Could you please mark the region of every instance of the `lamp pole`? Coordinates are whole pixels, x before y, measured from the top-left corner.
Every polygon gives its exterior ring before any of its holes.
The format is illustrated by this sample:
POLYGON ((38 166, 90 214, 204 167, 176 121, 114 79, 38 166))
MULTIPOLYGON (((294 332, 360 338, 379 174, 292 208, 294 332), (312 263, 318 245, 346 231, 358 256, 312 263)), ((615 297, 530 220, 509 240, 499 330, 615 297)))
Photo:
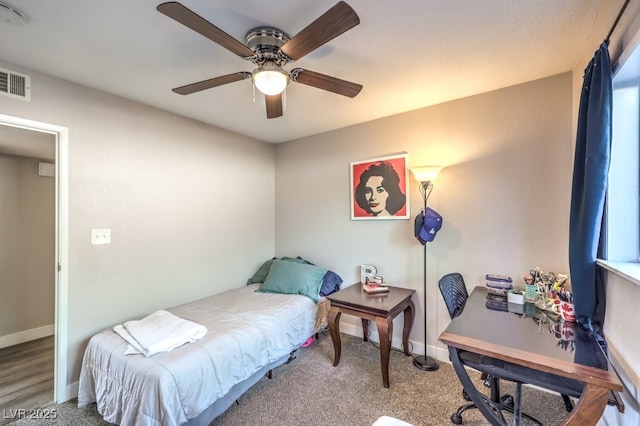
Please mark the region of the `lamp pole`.
MULTIPOLYGON (((434 358, 427 356, 427 274, 427 245, 426 241, 423 247, 424 251, 423 259, 424 263, 423 272, 423 288, 424 310, 424 355, 419 355, 413 358, 413 362, 414 366, 425 371, 434 371, 439 368, 439 364, 434 358)), ((433 183, 430 181, 422 181, 421 184, 420 191, 424 201, 424 205, 422 214, 425 215, 427 210, 427 200, 433 188, 433 183)))

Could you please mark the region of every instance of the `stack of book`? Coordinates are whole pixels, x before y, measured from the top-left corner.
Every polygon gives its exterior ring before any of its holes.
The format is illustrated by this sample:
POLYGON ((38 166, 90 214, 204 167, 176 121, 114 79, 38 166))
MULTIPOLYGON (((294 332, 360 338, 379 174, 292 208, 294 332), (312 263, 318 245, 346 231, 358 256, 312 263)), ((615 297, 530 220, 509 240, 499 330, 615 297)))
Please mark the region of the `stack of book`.
POLYGON ((363 289, 366 293, 371 294, 378 294, 385 293, 389 292, 389 288, 385 281, 381 284, 377 284, 369 282, 370 283, 367 283, 363 284, 363 289))
POLYGON ((490 274, 485 275, 486 283, 486 287, 494 293, 499 293, 504 294, 505 298, 509 290, 513 290, 513 282, 511 277, 504 275, 490 274))
POLYGON ((508 292, 513 289, 513 285, 511 277, 504 275, 488 274, 485 276, 486 282, 486 286, 488 290, 486 306, 491 309, 498 310, 502 310, 506 311, 508 306, 508 292))

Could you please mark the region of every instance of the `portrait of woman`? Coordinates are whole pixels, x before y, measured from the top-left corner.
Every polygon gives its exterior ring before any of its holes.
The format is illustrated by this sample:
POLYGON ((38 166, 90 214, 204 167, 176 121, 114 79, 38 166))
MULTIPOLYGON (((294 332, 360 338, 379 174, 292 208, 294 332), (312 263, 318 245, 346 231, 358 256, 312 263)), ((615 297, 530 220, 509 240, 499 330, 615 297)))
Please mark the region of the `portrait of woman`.
POLYGON ((351 163, 352 213, 352 219, 399 219, 408 218, 407 183, 406 154, 398 156, 388 157, 357 163, 351 163))

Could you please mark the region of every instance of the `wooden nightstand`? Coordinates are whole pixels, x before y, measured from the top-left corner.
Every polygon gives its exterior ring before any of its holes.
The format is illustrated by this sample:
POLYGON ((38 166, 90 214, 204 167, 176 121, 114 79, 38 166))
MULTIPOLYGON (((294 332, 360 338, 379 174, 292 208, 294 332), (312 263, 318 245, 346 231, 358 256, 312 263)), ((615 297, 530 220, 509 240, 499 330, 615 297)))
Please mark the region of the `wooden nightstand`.
POLYGON ((360 317, 362 322, 364 342, 368 340, 369 321, 375 321, 380 339, 380 349, 382 376, 384 387, 389 388, 389 363, 391 348, 391 340, 393 333, 393 320, 399 313, 404 312, 404 322, 402 338, 403 348, 405 355, 410 356, 408 341, 409 334, 413 323, 415 308, 411 298, 415 290, 389 286, 389 292, 382 294, 369 294, 362 290, 362 285, 358 283, 327 296, 331 303, 331 307, 328 316, 328 324, 334 347, 334 367, 339 364, 341 353, 341 342, 339 330, 339 321, 342 313, 360 317))

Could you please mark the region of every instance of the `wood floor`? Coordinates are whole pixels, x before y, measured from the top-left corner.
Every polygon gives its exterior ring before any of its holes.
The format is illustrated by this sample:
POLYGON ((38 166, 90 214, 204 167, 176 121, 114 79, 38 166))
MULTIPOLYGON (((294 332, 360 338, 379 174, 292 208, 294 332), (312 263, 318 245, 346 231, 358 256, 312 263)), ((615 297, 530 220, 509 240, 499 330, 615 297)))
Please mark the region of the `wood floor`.
POLYGON ((16 418, 12 414, 19 410, 24 410, 28 413, 30 409, 41 408, 53 404, 54 368, 54 336, 44 338, 0 349, 0 425, 5 425, 16 418))

